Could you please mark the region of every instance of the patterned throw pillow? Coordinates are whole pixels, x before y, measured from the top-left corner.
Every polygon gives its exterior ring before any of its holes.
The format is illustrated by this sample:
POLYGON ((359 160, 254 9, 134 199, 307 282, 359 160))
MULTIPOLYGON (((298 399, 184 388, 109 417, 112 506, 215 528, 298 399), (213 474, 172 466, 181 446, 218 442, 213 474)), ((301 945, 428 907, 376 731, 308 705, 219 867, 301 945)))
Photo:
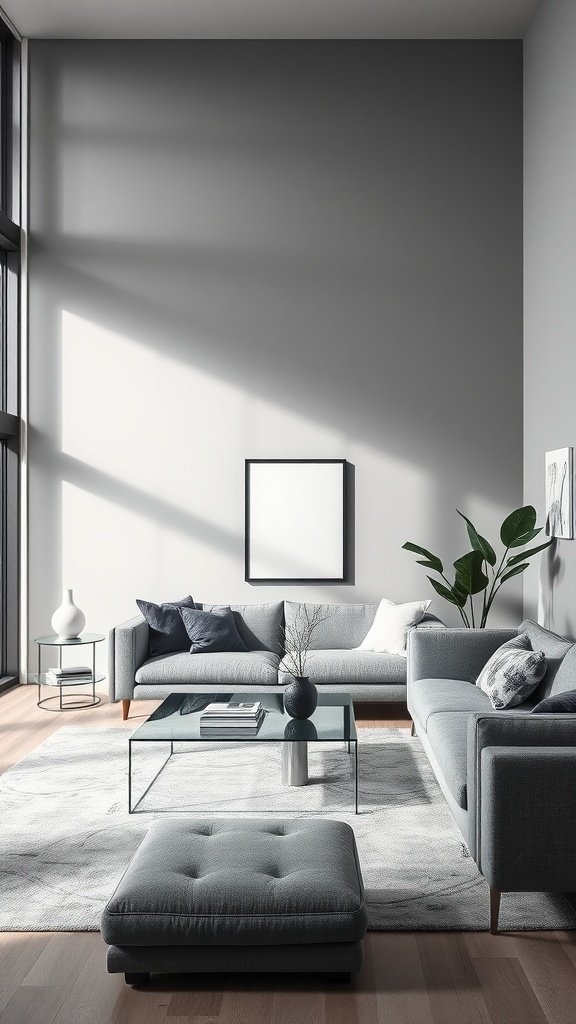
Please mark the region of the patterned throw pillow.
POLYGON ((495 652, 481 671, 476 683, 489 697, 492 705, 495 709, 500 710, 515 706, 524 702, 536 688, 545 674, 547 665, 544 653, 533 651, 528 635, 523 633, 505 643, 495 652))

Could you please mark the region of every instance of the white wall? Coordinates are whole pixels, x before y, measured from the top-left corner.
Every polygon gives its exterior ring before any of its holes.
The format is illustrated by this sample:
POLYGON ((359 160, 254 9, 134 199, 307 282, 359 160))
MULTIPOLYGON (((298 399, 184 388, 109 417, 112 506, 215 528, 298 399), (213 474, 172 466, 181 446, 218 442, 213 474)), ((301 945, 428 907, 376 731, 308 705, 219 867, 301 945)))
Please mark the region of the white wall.
MULTIPOLYGON (((454 508, 461 507, 490 537, 505 514, 521 500, 521 46, 517 43, 92 43, 35 41, 31 44, 30 549, 30 634, 45 632, 63 585, 72 586, 92 630, 103 630, 133 614, 135 596, 161 601, 190 593, 205 601, 260 601, 287 595, 335 600, 415 599, 431 592, 423 574, 400 545, 411 538, 452 559, 467 547, 454 508), (255 588, 243 579, 243 477, 245 457, 346 457, 355 467, 355 570, 349 586, 255 588)), ((520 587, 511 586, 494 621, 518 621, 520 587)), ((434 610, 456 622, 440 600, 434 610)))
MULTIPOLYGON (((544 510, 544 452, 576 443, 576 428, 574 392, 576 377, 576 120, 574 115, 576 91, 576 4, 571 0, 543 0, 525 42, 525 197, 524 201, 525 333, 524 447, 525 499, 537 507, 542 518, 544 510)), ((576 540, 558 540, 526 575, 525 596, 526 611, 554 630, 576 638, 576 540)))

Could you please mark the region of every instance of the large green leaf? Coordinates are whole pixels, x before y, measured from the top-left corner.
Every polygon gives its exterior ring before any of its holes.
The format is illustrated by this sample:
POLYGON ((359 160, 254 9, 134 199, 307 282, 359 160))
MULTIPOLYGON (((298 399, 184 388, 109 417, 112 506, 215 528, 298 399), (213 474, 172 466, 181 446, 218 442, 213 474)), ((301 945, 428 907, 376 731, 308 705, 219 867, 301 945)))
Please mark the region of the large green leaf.
POLYGON ((549 547, 553 542, 553 537, 550 540, 538 546, 528 550, 526 550, 508 559, 506 563, 507 566, 514 566, 521 562, 525 559, 530 558, 541 551, 549 547))
POLYGON ((464 519, 467 525, 467 532, 473 549, 478 551, 482 554, 484 559, 493 567, 496 563, 497 557, 495 551, 487 540, 479 534, 470 519, 457 509, 457 513, 464 519))
POLYGON ((463 607, 467 599, 467 595, 461 596, 454 591, 433 578, 429 576, 427 578, 437 593, 443 598, 458 607, 463 607))
POLYGON ((459 590, 466 592, 467 596, 479 593, 485 589, 489 581, 482 569, 484 559, 480 551, 474 550, 462 556, 453 563, 456 571, 456 584, 459 590))
POLYGON ((530 505, 515 509, 503 522, 501 526, 500 533, 501 540, 505 547, 517 546, 519 538, 526 535, 535 528, 537 515, 534 507, 530 505))
POLYGON ((419 561, 417 562, 442 574, 443 571, 443 564, 440 558, 422 546, 407 541, 403 546, 403 549, 424 556, 425 560, 419 561))
POLYGON ((469 596, 468 592, 460 585, 457 577, 452 585, 452 590, 456 596, 461 602, 461 606, 463 607, 467 600, 469 596))
POLYGON ((526 563, 518 565, 506 572, 501 578, 501 583, 505 582, 508 579, 523 572, 523 571, 529 567, 529 563, 526 563))
POLYGON ((531 541, 537 537, 542 531, 542 527, 538 528, 535 528, 520 536, 509 547, 518 547, 523 546, 531 541))

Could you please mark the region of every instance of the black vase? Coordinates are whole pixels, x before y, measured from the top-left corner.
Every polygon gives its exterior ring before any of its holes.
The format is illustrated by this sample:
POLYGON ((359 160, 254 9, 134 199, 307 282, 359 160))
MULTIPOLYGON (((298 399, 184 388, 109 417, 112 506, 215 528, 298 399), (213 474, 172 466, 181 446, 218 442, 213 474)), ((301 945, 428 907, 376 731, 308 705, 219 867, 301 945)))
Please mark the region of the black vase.
POLYGON ((287 686, 284 692, 284 708, 287 714, 294 719, 303 720, 310 718, 317 706, 318 699, 318 695, 316 687, 307 677, 294 677, 294 681, 287 686))

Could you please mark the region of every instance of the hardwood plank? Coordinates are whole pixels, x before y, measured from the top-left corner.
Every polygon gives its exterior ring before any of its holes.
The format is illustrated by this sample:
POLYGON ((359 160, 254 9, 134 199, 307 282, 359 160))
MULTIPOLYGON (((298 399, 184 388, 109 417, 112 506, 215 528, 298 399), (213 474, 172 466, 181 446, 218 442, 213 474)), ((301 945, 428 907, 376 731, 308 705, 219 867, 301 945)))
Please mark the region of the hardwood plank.
POLYGON ((106 947, 99 933, 92 933, 93 945, 88 958, 79 973, 63 1004, 55 1017, 54 1024, 102 1024, 110 1019, 124 999, 125 993, 124 975, 109 975, 106 969, 106 947))
POLYGON ((2 933, 0 937, 0 1014, 10 1000, 34 965, 50 938, 50 934, 46 933, 29 934, 19 933, 2 933))
POLYGON ((373 955, 376 966, 378 986, 377 1002, 379 1018, 382 1022, 393 1021, 399 1024, 433 1024, 434 1018, 415 935, 408 933, 374 933, 372 940, 373 955))
MULTIPOLYGON (((123 992, 109 1017, 103 1024, 165 1024, 167 1007, 170 999, 170 991, 162 984, 155 985, 151 984, 140 988, 133 988, 123 983, 123 992)), ((123 979, 123 975, 118 976, 123 979)))
POLYGON ((237 979, 230 979, 223 992, 220 1013, 219 1024, 245 1024, 252 1021, 266 1024, 272 1020, 273 1010, 275 977, 266 976, 243 977, 241 986, 237 979))
POLYGON ((170 997, 167 1008, 166 1017, 170 1021, 175 1017, 191 1018, 195 1020, 200 1017, 214 1019, 219 1017, 222 1003, 222 980, 217 976, 206 975, 199 977, 191 977, 186 980, 186 987, 173 993, 170 997))
POLYGON ((514 940, 515 936, 511 934, 500 933, 496 935, 486 932, 462 933, 468 954, 473 960, 477 957, 493 957, 497 958, 517 956, 514 940))
POLYGON ((273 997, 272 1007, 271 1024, 296 1024, 301 1021, 307 1024, 326 1024, 325 983, 312 976, 308 976, 276 975, 277 982, 273 997))
POLYGON ((515 958, 505 958, 488 957, 474 959, 474 970, 480 981, 483 993, 493 1024, 547 1024, 547 1019, 519 961, 515 958))
POLYGON ((576 971, 573 962, 564 949, 561 940, 561 933, 525 933, 516 936, 514 942, 517 955, 532 988, 548 1020, 553 1024, 573 1024, 576 1017, 576 971))
POLYGON ((69 940, 73 937, 68 934, 51 936, 34 964, 4 1009, 0 1017, 1 1024, 52 1024, 63 1004, 89 954, 90 948, 94 941, 94 935, 82 933, 73 935, 74 943, 69 940))
POLYGON ((462 936, 458 934, 420 933, 416 939, 431 1007, 434 1024, 492 1024, 480 985, 467 952, 462 936))

